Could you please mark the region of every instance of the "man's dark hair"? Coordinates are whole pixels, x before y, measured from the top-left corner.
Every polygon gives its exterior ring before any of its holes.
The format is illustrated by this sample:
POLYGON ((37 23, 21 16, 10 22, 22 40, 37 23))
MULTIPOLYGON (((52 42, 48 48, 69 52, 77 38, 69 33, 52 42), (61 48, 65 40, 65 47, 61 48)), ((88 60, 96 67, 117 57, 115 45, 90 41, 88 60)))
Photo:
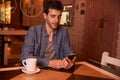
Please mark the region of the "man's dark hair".
POLYGON ((61 11, 63 10, 63 6, 61 2, 56 0, 51 0, 47 2, 44 4, 44 13, 48 14, 49 13, 49 9, 53 9, 61 11))

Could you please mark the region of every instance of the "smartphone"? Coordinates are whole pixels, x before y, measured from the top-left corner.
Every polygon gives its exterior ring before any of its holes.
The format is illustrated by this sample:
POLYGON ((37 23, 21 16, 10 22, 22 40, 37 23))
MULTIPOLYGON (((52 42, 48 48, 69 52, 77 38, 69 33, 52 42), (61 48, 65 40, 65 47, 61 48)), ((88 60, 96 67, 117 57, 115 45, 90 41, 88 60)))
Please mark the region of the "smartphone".
POLYGON ((77 54, 69 54, 68 57, 71 61, 76 55, 77 54))

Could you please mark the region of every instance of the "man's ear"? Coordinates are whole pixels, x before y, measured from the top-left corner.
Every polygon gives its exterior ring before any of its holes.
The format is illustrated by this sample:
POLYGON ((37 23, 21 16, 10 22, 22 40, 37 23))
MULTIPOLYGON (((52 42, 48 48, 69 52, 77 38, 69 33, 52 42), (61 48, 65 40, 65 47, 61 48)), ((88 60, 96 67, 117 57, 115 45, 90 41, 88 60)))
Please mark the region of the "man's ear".
POLYGON ((46 18, 46 13, 43 13, 43 16, 45 20, 46 18))

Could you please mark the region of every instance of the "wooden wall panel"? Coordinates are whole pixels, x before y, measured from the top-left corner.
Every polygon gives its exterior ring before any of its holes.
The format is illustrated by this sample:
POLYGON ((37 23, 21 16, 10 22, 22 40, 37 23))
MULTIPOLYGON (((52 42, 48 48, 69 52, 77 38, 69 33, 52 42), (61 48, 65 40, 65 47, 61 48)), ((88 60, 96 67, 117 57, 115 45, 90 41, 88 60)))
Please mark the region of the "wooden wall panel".
POLYGON ((115 44, 117 40, 117 29, 119 29, 115 26, 116 22, 117 8, 119 4, 117 4, 118 2, 118 0, 87 0, 88 2, 87 7, 88 13, 86 13, 86 17, 85 34, 86 38, 84 40, 84 51, 86 55, 87 53, 87 58, 92 59, 99 61, 101 60, 102 53, 103 51, 107 51, 111 53, 109 54, 113 56, 116 56, 116 44, 115 44))

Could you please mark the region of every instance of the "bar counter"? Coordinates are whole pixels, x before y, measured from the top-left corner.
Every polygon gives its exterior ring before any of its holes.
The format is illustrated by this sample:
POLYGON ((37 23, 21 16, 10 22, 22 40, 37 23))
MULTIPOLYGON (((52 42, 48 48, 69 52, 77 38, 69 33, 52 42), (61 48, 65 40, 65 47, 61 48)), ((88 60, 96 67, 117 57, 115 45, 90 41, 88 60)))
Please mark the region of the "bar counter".
POLYGON ((0 30, 0 35, 26 35, 27 31, 25 30, 0 30))
POLYGON ((3 64, 6 65, 8 64, 8 45, 9 41, 6 41, 6 36, 17 36, 15 35, 20 36, 25 36, 27 32, 26 30, 0 30, 0 37, 4 38, 3 39, 2 43, 3 41, 3 46, 2 46, 4 50, 2 51, 3 55, 3 64))

